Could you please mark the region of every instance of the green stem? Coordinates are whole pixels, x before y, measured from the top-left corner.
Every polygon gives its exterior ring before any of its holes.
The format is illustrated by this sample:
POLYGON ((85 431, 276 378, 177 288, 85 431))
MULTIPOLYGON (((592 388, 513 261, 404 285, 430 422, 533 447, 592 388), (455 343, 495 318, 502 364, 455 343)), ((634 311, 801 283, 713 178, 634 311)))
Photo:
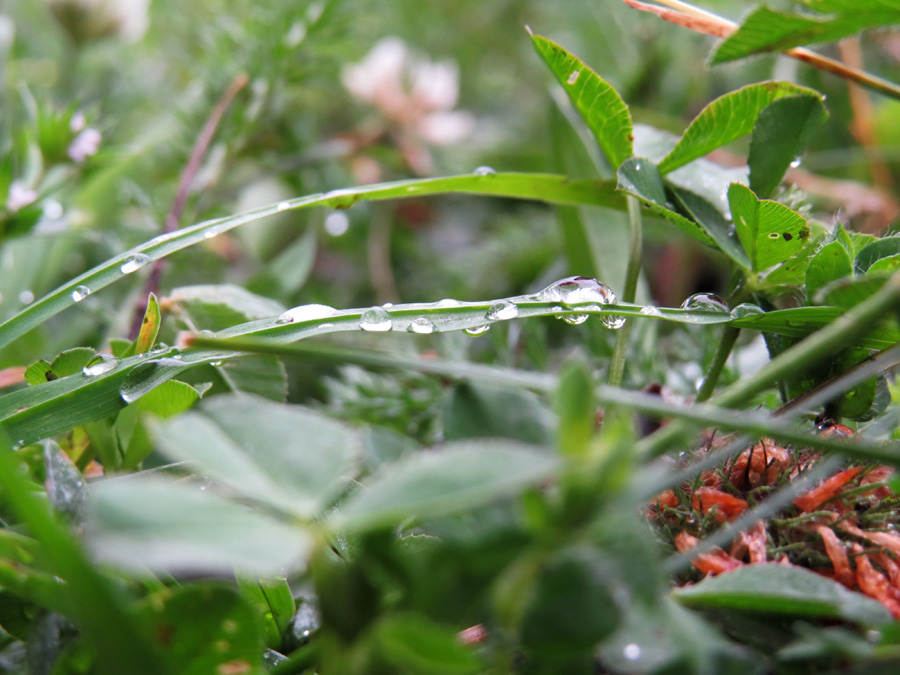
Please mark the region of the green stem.
MULTIPOLYGON (((626 271, 626 276, 622 301, 628 303, 634 303, 641 268, 642 252, 642 222, 639 203, 636 198, 629 196, 627 200, 627 208, 629 216, 630 238, 629 256, 626 271)), ((620 386, 623 380, 627 351, 633 321, 628 319, 618 333, 611 363, 608 381, 610 386, 620 386)))
POLYGON ((715 354, 699 391, 696 397, 696 402, 703 402, 709 399, 713 392, 726 363, 731 353, 737 338, 740 332, 739 328, 731 326, 726 326, 723 331, 722 335, 715 354))
MULTIPOLYGON (((872 329, 878 319, 889 313, 900 305, 900 273, 894 273, 879 291, 828 325, 781 354, 771 361, 753 376, 734 383, 710 401, 719 407, 737 407, 745 404, 754 396, 764 391, 781 380, 802 372, 833 354, 836 349, 872 329)), ((680 437, 691 430, 690 422, 675 421, 639 442, 635 449, 638 456, 649 457, 663 454, 674 447, 680 437)))

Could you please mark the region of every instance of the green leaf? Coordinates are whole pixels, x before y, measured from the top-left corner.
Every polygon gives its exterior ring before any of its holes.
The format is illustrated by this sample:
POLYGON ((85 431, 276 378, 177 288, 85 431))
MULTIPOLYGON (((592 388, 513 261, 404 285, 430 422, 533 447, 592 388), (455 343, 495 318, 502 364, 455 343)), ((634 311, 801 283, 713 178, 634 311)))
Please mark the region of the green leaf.
POLYGON ((572 360, 567 363, 560 374, 555 409, 559 418, 557 430, 557 444, 562 455, 572 457, 581 457, 585 455, 589 441, 597 425, 596 417, 597 412, 594 394, 594 384, 589 367, 582 360, 572 360))
POLYGON ((148 352, 155 344, 161 321, 159 305, 156 295, 151 292, 148 297, 147 306, 135 344, 135 354, 141 354, 148 352))
POLYGON ((862 624, 876 624, 889 622, 891 618, 885 607, 875 600, 847 589, 838 583, 797 566, 785 566, 772 563, 745 566, 726 574, 706 579, 694 585, 674 590, 675 597, 682 605, 704 609, 722 609, 739 611, 839 619, 862 624))
POLYGON ((833 241, 822 247, 812 258, 809 263, 806 274, 807 295, 811 298, 822 288, 837 279, 849 276, 853 273, 852 263, 849 255, 844 245, 838 241, 833 241))
POLYGON ((84 367, 95 353, 93 349, 80 347, 67 350, 62 352, 52 361, 51 368, 54 374, 58 377, 64 377, 75 374, 80 374, 84 367))
POLYGON ((189 315, 196 326, 200 329, 217 331, 244 322, 279 315, 286 309, 282 304, 272 299, 255 294, 241 287, 230 284, 210 284, 179 287, 171 292, 169 299, 189 315))
POLYGON ((254 673, 253 666, 258 662, 263 645, 259 622, 248 602, 233 588, 215 583, 203 582, 157 593, 151 597, 142 614, 149 622, 156 641, 156 651, 167 659, 176 672, 185 675, 202 675, 231 672, 254 673))
POLYGON ((325 506, 325 501, 339 490, 359 453, 359 439, 351 429, 321 414, 295 406, 288 406, 245 395, 213 397, 205 403, 200 411, 187 413, 158 427, 155 435, 163 453, 174 460, 189 462, 197 471, 245 496, 304 517, 310 517, 325 506))
POLYGON ((581 651, 591 651, 605 638, 614 632, 620 620, 620 610, 612 595, 612 590, 615 585, 606 575, 607 564, 594 549, 582 547, 557 552, 541 572, 526 608, 521 627, 521 641, 526 652, 563 656, 581 651))
POLYGON ((51 365, 45 360, 41 359, 28 365, 24 373, 24 380, 31 386, 39 385, 57 378, 52 370, 51 365))
POLYGON ((285 578, 258 579, 247 579, 238 577, 238 585, 244 598, 255 608, 257 615, 263 618, 266 634, 266 646, 275 649, 279 649, 290 631, 291 623, 296 608, 290 587, 285 578))
POLYGON ((312 271, 317 249, 317 234, 315 229, 311 228, 267 264, 264 275, 249 282, 253 287, 262 288, 260 284, 264 283, 268 286, 272 284, 283 294, 290 295, 295 293, 303 286, 312 271))
POLYGON ((678 226, 682 231, 708 245, 715 246, 715 241, 706 231, 703 225, 693 222, 676 212, 672 203, 668 201, 665 184, 655 164, 646 158, 632 158, 623 163, 618 170, 618 189, 636 197, 653 213, 678 226))
POLYGON ((711 204, 699 196, 687 190, 680 188, 672 188, 672 196, 682 211, 690 215, 691 219, 700 224, 708 235, 714 240, 717 247, 736 263, 745 269, 750 269, 750 262, 745 252, 738 241, 729 234, 729 224, 721 213, 711 204))
POLYGON ((282 213, 286 210, 323 206, 335 208, 348 208, 357 202, 420 197, 431 195, 456 193, 489 195, 564 204, 604 206, 620 210, 626 209, 624 199, 615 193, 615 186, 611 181, 573 180, 563 175, 500 173, 487 176, 466 175, 431 179, 418 179, 371 185, 306 196, 223 218, 206 221, 183 228, 174 233, 161 235, 115 257, 71 280, 33 303, 0 325, 0 349, 65 309, 76 304, 71 294, 80 286, 86 286, 93 293, 123 278, 156 260, 240 226, 282 213))
POLYGON ((778 186, 788 168, 806 147, 814 133, 824 124, 829 115, 820 97, 813 96, 790 96, 772 102, 761 111, 752 132, 748 161, 750 172, 750 188, 761 198, 768 198, 778 186))
POLYGON ((506 438, 548 447, 553 443, 553 417, 533 393, 513 388, 464 383, 456 386, 449 397, 444 416, 444 434, 447 441, 487 437, 506 438))
POLYGON ((691 123, 674 148, 659 164, 659 172, 665 174, 707 154, 711 151, 750 133, 760 112, 775 100, 788 96, 810 96, 822 99, 816 91, 786 82, 773 81, 750 85, 724 95, 707 105, 691 123))
POLYGON ((891 236, 873 242, 863 247, 857 254, 854 261, 854 268, 858 273, 864 273, 877 261, 881 259, 900 254, 900 236, 891 236))
POLYGON ((614 88, 576 57, 556 43, 534 34, 532 40, 536 50, 567 93, 579 114, 593 133, 611 166, 615 169, 633 155, 632 147, 633 135, 631 116, 627 106, 614 88))
POLYGON ((826 20, 772 10, 766 7, 758 7, 743 21, 740 27, 719 45, 711 59, 711 64, 718 64, 742 58, 759 52, 782 51, 798 46, 826 42, 834 42, 868 28, 879 28, 900 23, 899 8, 893 0, 887 2, 847 4, 834 3, 829 6, 817 1, 806 3, 809 8, 823 12, 838 11, 842 14, 833 20, 826 20))
POLYGON ((151 413, 159 418, 166 419, 175 416, 191 408, 200 396, 196 389, 186 383, 175 380, 169 380, 142 397, 135 404, 140 411, 151 413))
POLYGON ((817 303, 833 305, 845 309, 851 308, 867 299, 879 291, 884 285, 889 277, 872 275, 863 277, 847 277, 841 278, 823 287, 816 295, 814 299, 817 303))
POLYGON ((174 574, 231 574, 236 569, 245 574, 262 576, 283 574, 284 570, 301 566, 311 545, 310 535, 298 527, 292 527, 223 499, 197 486, 139 475, 94 483, 89 503, 86 538, 89 547, 100 560, 140 576, 146 576, 149 570, 174 574))
POLYGON ((250 356, 242 358, 230 360, 224 363, 217 369, 217 373, 226 381, 228 388, 232 391, 259 396, 277 402, 283 402, 287 400, 288 388, 288 377, 284 364, 277 358, 261 356, 250 356))
POLYGON ((367 485, 348 500, 333 520, 334 527, 363 529, 396 523, 412 517, 433 516, 471 508, 516 492, 524 487, 553 476, 557 465, 556 458, 544 451, 509 441, 463 441, 434 450, 421 452, 384 467, 367 485))
POLYGON ((798 253, 810 236, 810 229, 805 220, 798 214, 780 203, 768 200, 760 201, 750 189, 743 185, 735 183, 729 188, 729 200, 737 234, 750 259, 753 271, 761 272, 783 262, 798 253))
POLYGON ((866 275, 890 275, 898 269, 900 269, 900 254, 879 259, 873 263, 866 272, 866 275))
POLYGON ((380 654, 389 664, 392 672, 406 672, 433 675, 474 675, 483 671, 484 665, 473 650, 460 643, 454 630, 443 627, 420 614, 403 613, 389 615, 378 621, 373 630, 374 639, 380 654))
POLYGON ((811 237, 803 248, 796 254, 765 274, 764 280, 765 288, 775 291, 786 286, 801 286, 805 284, 807 270, 811 259, 817 251, 817 244, 811 237))

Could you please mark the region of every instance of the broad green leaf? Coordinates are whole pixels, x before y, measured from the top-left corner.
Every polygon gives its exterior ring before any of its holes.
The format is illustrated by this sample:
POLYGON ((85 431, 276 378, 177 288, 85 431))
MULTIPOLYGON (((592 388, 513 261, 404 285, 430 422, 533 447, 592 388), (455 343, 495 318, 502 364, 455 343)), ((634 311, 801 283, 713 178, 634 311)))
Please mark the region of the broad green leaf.
POLYGON ((854 262, 854 270, 860 273, 864 273, 877 261, 884 258, 900 254, 900 236, 889 236, 875 241, 867 245, 857 252, 854 262))
POLYGON ((618 172, 618 189, 636 197, 653 213, 671 222, 684 232, 708 245, 715 246, 715 241, 706 231, 703 225, 691 221, 675 211, 675 206, 668 198, 663 180, 655 164, 646 158, 632 158, 623 163, 618 172))
POLYGON ((764 278, 765 288, 773 290, 787 286, 801 286, 805 283, 807 270, 811 259, 817 251, 817 244, 811 236, 805 246, 796 254, 767 273, 764 278))
POLYGON ((900 254, 879 259, 872 264, 866 272, 866 275, 889 275, 899 269, 900 269, 900 254))
POLYGON ((57 378, 52 370, 50 363, 42 359, 28 365, 24 373, 24 380, 31 386, 39 385, 57 378))
POLYGON ((176 380, 168 380, 142 397, 135 404, 139 410, 150 413, 162 419, 167 419, 183 412, 191 408, 200 396, 196 389, 187 383, 176 380))
POLYGON ((81 372, 83 368, 95 353, 91 348, 78 347, 61 352, 51 363, 51 369, 56 377, 64 377, 81 372))
POLYGON ((841 278, 823 287, 814 298, 814 302, 831 305, 845 309, 851 308, 869 298, 881 289, 887 280, 888 276, 870 275, 862 277, 858 276, 841 278))
POLYGON ((735 183, 729 189, 729 200, 737 234, 750 259, 753 271, 761 272, 783 262, 798 253, 808 239, 811 231, 805 220, 798 214, 780 203, 768 200, 758 200, 755 194, 745 186, 735 183))
POLYGON ((277 402, 285 402, 288 394, 288 377, 284 364, 277 358, 261 356, 250 356, 243 358, 230 360, 222 364, 216 371, 226 382, 227 388, 232 391, 259 396, 277 402))
POLYGON ((473 648, 464 646, 459 640, 454 629, 441 626, 419 613, 388 614, 380 619, 373 628, 373 638, 380 654, 394 672, 425 673, 436 675, 472 675, 483 672, 484 665, 473 648))
POLYGON ((310 517, 325 506, 325 500, 336 493, 351 470, 353 461, 359 456, 359 439, 351 429, 321 414, 295 406, 279 404, 246 395, 213 397, 204 404, 201 410, 184 414, 157 428, 155 435, 163 453, 174 460, 188 462, 200 473, 248 497, 303 517, 310 517))
MULTIPOLYGON (((836 418, 847 418, 855 420, 866 418, 875 401, 878 383, 878 378, 874 376, 857 385, 843 394, 836 400, 829 403, 827 408, 829 416, 836 418)), ((836 353, 830 365, 833 374, 837 375, 869 359, 870 351, 859 347, 844 348, 836 353)))
POLYGON ((521 628, 521 642, 526 652, 564 656, 579 651, 591 651, 605 638, 614 632, 620 619, 620 608, 612 596, 616 585, 608 575, 608 564, 597 550, 586 546, 557 552, 541 572, 526 608, 521 628))
POLYGON ((101 561, 140 575, 153 571, 175 574, 232 574, 235 569, 243 573, 261 576, 283 574, 284 570, 301 567, 311 544, 310 534, 298 527, 286 525, 269 517, 228 501, 198 486, 139 475, 105 480, 94 484, 88 510, 86 543, 101 561))
POLYGON ((246 600, 232 587, 222 583, 202 582, 155 593, 140 613, 149 623, 156 640, 155 649, 170 662, 175 672, 187 675, 203 675, 238 671, 249 674, 254 672, 251 668, 259 659, 263 644, 258 618, 246 600))
POLYGON ((582 360, 572 360, 565 365, 560 375, 555 405, 555 410, 559 419, 557 430, 557 445, 562 455, 572 457, 583 457, 587 451, 588 443, 596 428, 596 406, 593 393, 594 385, 589 367, 582 360))
POLYGON ((242 594, 255 609, 258 616, 262 617, 265 625, 266 638, 265 642, 268 647, 279 650, 289 632, 296 607, 289 584, 285 578, 258 579, 248 579, 238 577, 238 585, 242 594))
POLYGON ((242 322, 280 315, 286 307, 272 299, 255 294, 239 286, 228 284, 210 284, 180 287, 173 290, 166 300, 173 302, 181 311, 185 311, 199 329, 203 329, 216 331, 242 322))
POLYGON ((782 51, 798 46, 826 42, 834 42, 868 28, 880 28, 900 23, 900 8, 892 0, 878 3, 858 3, 854 5, 834 3, 829 8, 818 2, 806 3, 810 9, 825 12, 837 11, 842 13, 837 17, 829 20, 777 11, 764 7, 758 7, 744 20, 739 28, 719 45, 711 59, 711 64, 718 64, 742 58, 759 52, 782 51))
POLYGON ((548 447, 552 445, 554 420, 549 412, 533 393, 514 388, 487 386, 483 384, 465 384, 456 385, 449 397, 444 415, 444 432, 446 440, 454 441, 472 438, 505 438, 548 447))
POLYGON ((750 172, 750 187, 761 199, 770 197, 779 184, 790 165, 806 147, 814 133, 824 124, 828 117, 828 113, 821 99, 813 96, 790 96, 772 102, 760 112, 752 133, 748 161, 750 172))
POLYGON ((454 443, 431 451, 422 451, 391 465, 387 465, 347 501, 332 521, 335 527, 358 530, 396 523, 409 518, 432 516, 469 509, 516 492, 529 485, 551 477, 555 472, 557 461, 554 456, 538 449, 510 441, 486 440, 454 443))
POLYGON ((853 272, 851 259, 844 245, 838 241, 834 241, 825 245, 812 257, 807 268, 806 277, 807 294, 811 299, 823 287, 839 278, 850 276, 853 272))
POLYGON ((659 164, 659 172, 665 174, 707 154, 713 150, 731 142, 751 132, 760 112, 775 100, 788 96, 810 96, 822 99, 817 92, 791 83, 774 81, 750 85, 724 95, 707 105, 691 123, 674 148, 659 164))
POLYGON ((714 240, 716 245, 721 251, 744 269, 750 269, 750 261, 740 244, 729 232, 729 224, 721 213, 711 204, 702 198, 687 190, 680 188, 672 188, 672 194, 681 211, 687 213, 696 222, 702 225, 706 233, 714 240))
POLYGON ((620 210, 625 210, 625 202, 611 181, 572 180, 564 175, 500 173, 487 176, 467 175, 443 178, 406 180, 339 190, 297 198, 224 218, 210 220, 156 237, 80 275, 36 301, 0 325, 0 349, 78 301, 71 296, 82 285, 93 293, 145 267, 156 260, 235 228, 288 210, 321 206, 336 208, 348 208, 358 202, 420 197, 441 194, 479 194, 565 204, 603 206, 620 210))
POLYGON ((803 568, 770 563, 745 566, 726 574, 706 579, 696 584, 675 590, 673 595, 682 605, 709 610, 718 609, 836 619, 865 624, 889 623, 891 616, 882 604, 871 598, 849 590, 835 581, 823 577, 803 568))
POLYGON ((613 169, 617 169, 624 161, 632 156, 632 123, 629 109, 614 88, 576 57, 559 45, 538 35, 532 35, 532 41, 537 51, 569 96, 579 114, 593 133, 613 169))

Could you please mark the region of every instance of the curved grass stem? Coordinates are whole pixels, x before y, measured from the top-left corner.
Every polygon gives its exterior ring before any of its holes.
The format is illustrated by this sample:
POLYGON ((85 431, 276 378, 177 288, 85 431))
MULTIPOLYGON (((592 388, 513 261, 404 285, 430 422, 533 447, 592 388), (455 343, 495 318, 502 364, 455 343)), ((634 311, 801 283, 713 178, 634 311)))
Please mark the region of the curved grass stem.
MULTIPOLYGON (((641 267, 643 237, 642 230, 642 222, 639 203, 636 198, 629 196, 627 200, 627 208, 629 216, 630 236, 629 256, 626 271, 626 277, 623 292, 623 302, 634 303, 641 267)), ((618 332, 610 369, 608 383, 612 386, 620 386, 623 379, 625 363, 633 320, 628 319, 618 332)))
POLYGON ((739 328, 732 326, 726 326, 723 331, 722 335, 715 354, 698 393, 695 400, 697 402, 703 402, 708 400, 714 391, 719 378, 732 351, 737 338, 740 332, 739 328))

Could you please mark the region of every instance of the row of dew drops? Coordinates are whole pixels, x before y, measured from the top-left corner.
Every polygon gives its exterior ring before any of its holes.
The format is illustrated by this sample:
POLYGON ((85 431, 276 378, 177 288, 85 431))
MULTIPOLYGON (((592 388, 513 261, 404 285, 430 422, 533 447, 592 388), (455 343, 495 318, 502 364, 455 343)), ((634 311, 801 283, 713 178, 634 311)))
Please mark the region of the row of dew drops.
MULTIPOLYGON (((605 283, 589 277, 573 276, 555 282, 536 294, 524 297, 530 301, 560 303, 554 309, 560 311, 577 307, 589 311, 598 311, 605 305, 614 305, 617 301, 616 295, 605 283)), ((711 313, 728 313, 733 320, 763 314, 764 310, 752 304, 743 304, 730 311, 725 301, 713 294, 699 293, 686 298, 680 309, 711 313)), ((274 321, 279 325, 326 319, 337 314, 337 310, 330 306, 319 304, 307 304, 287 310, 274 321)), ((384 332, 392 330, 394 324, 389 309, 391 305, 373 307, 363 312, 359 320, 359 328, 368 332, 384 332)), ((101 352, 94 355, 82 369, 84 377, 97 377, 118 367, 119 359, 111 354, 101 352)), ((519 316, 519 307, 513 300, 503 299, 492 304, 483 317, 489 322, 513 320, 519 316)), ((433 333, 437 328, 432 321, 423 315, 412 319, 408 325, 408 332, 424 335, 433 333)), ((609 329, 619 329, 625 324, 625 318, 617 315, 601 315, 600 320, 609 329)), ((574 326, 583 323, 590 317, 588 313, 560 314, 556 317, 574 326)), ((469 336, 480 336, 489 330, 490 322, 463 329, 469 336)), ((79 302, 91 293, 86 286, 78 286, 72 293, 73 300, 79 302)), ((458 300, 445 299, 433 304, 436 309, 464 306, 458 300)), ((644 306, 640 311, 641 315, 663 317, 661 310, 653 306, 644 306)), ((168 346, 162 343, 147 355, 152 356, 168 350, 168 346)), ((143 261, 131 262, 132 272, 147 263, 143 261)), ((131 258, 122 264, 123 272, 131 258)), ((318 328, 328 328, 330 324, 321 324, 318 328)))

